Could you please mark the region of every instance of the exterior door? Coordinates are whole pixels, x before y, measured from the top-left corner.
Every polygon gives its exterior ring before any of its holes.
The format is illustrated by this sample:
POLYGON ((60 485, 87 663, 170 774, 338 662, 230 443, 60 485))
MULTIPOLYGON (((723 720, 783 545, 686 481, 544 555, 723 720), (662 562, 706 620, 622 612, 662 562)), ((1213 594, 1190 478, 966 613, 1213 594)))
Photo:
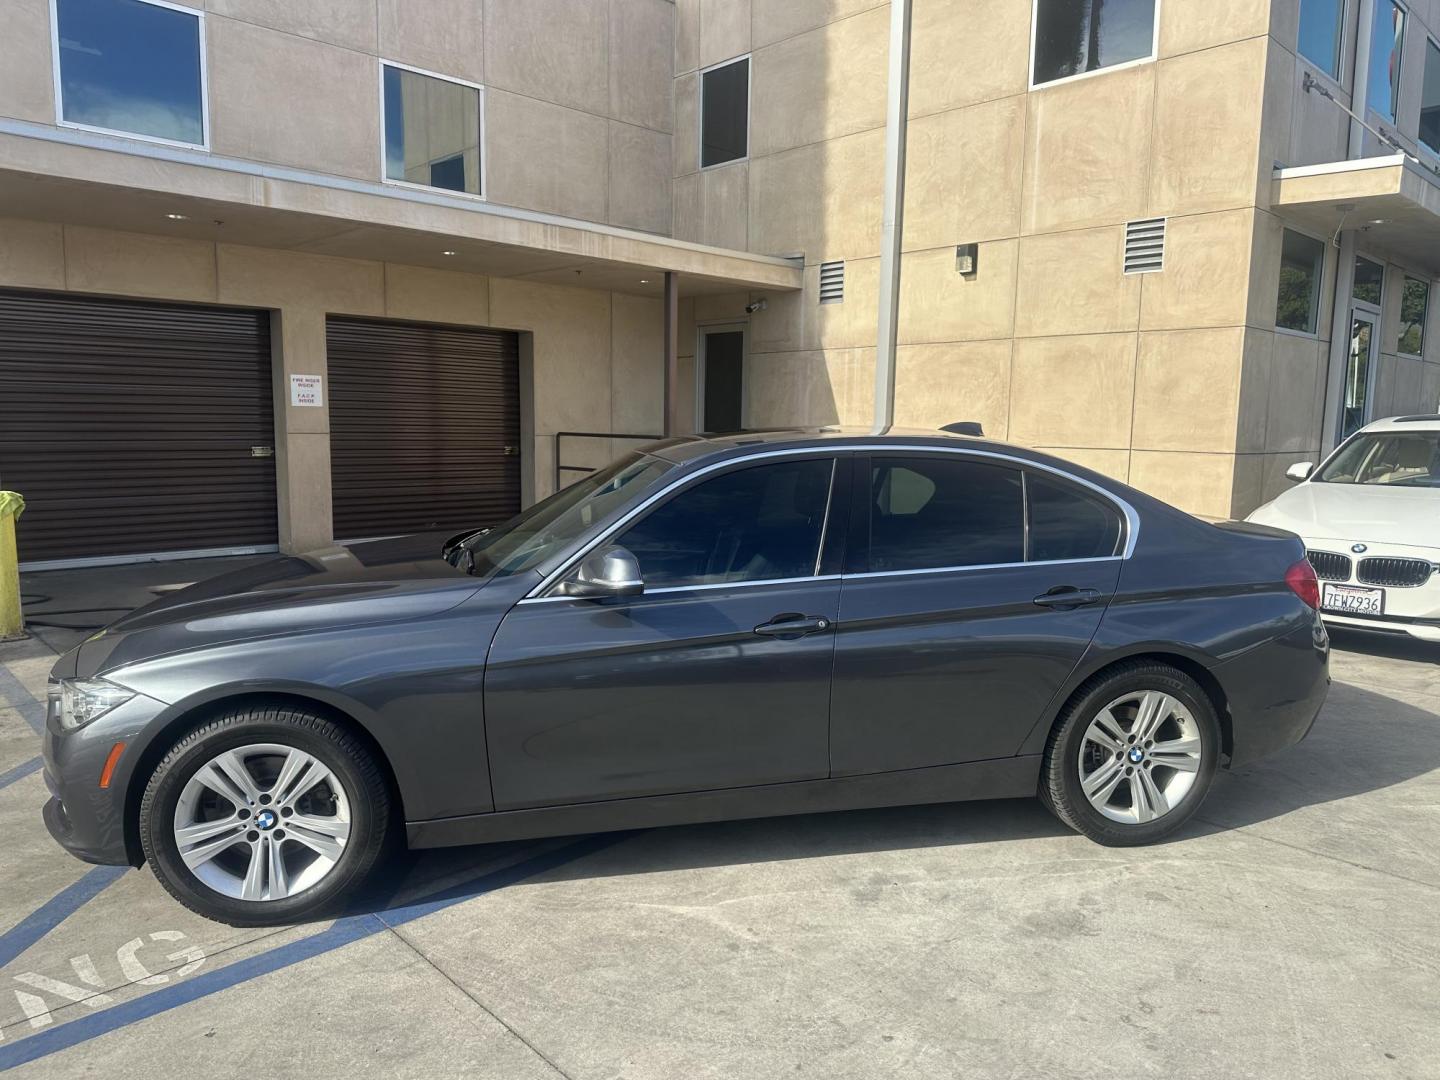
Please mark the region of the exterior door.
POLYGON ((485 674, 485 718, 496 809, 509 809, 823 778, 829 772, 828 729, 834 626, 839 600, 838 575, 817 575, 836 463, 832 456, 801 456, 736 468, 695 482, 657 503, 613 539, 635 554, 646 582, 643 596, 603 601, 549 596, 523 601, 506 616, 491 646, 485 674))
POLYGON ((1347 356, 1339 439, 1344 440, 1371 420, 1372 394, 1377 363, 1378 314, 1356 306, 1352 311, 1352 322, 1347 356))
POLYGON ((478 328, 331 317, 327 323, 334 536, 343 539, 359 539, 439 529, 455 530, 493 526, 515 515, 520 509, 520 421, 518 339, 515 333, 478 328))
POLYGON ((30 569, 74 562, 125 562, 140 557, 252 552, 276 548, 277 514, 269 313, 264 311, 0 290, 0 486, 22 492, 28 504, 16 527, 20 561, 30 569))
POLYGON ((702 327, 701 332, 701 359, 697 390, 698 395, 697 410, 698 430, 711 433, 724 433, 742 430, 744 426, 744 393, 743 376, 746 334, 742 326, 727 327, 702 327))
POLYGON ((961 455, 874 454, 857 472, 849 558, 842 591, 832 710, 832 763, 835 776, 918 768, 1013 755, 1085 652, 1118 581, 1123 518, 1113 504, 1076 483, 1049 474, 961 455))

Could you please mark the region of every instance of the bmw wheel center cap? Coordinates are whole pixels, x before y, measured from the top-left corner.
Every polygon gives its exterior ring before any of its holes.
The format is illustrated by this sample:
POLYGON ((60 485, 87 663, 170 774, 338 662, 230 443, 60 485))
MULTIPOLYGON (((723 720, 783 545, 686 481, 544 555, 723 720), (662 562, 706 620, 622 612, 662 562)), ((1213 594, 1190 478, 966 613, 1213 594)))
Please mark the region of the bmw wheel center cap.
POLYGON ((273 828, 277 822, 277 815, 272 809, 263 809, 256 814, 255 820, 256 828, 262 831, 267 831, 273 828))
POLYGON ((1142 748, 1138 746, 1132 746, 1128 752, 1128 757, 1131 763, 1138 764, 1144 759, 1144 752, 1142 748))

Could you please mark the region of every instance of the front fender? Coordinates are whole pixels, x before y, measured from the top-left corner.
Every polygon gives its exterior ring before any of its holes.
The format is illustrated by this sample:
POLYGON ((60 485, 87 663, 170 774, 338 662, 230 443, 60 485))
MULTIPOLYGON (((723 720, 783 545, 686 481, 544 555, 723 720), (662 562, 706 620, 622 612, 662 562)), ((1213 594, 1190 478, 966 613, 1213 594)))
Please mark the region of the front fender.
POLYGON ((379 749, 394 776, 406 819, 415 820, 488 812, 493 809, 483 718, 482 692, 485 657, 497 618, 464 611, 465 605, 451 613, 408 624, 348 628, 223 646, 159 658, 113 671, 106 676, 166 705, 145 729, 126 765, 145 774, 187 727, 230 703, 276 696, 298 703, 309 701, 345 717, 362 729, 379 749))

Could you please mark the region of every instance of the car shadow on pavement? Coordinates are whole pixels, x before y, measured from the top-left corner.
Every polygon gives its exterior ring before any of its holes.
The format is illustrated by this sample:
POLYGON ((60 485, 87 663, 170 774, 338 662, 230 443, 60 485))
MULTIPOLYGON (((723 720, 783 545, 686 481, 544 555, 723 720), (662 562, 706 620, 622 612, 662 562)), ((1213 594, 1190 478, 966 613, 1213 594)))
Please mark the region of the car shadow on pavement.
MULTIPOLYGON (((925 848, 1065 837, 1070 832, 1032 798, 925 805, 667 827, 647 831, 657 843, 619 843, 588 859, 547 871, 548 878, 604 877, 925 848)), ((1258 763, 1220 774, 1200 814, 1170 841, 1179 842, 1264 822, 1303 808, 1341 800, 1408 781, 1440 768, 1440 715, 1349 684, 1336 684, 1312 732, 1303 742, 1258 763)), ((468 884, 496 870, 576 841, 576 836, 553 839, 396 853, 377 874, 370 890, 355 899, 348 912, 382 912, 443 897, 462 898, 468 884)))
POLYGON ((1334 802, 1401 784, 1440 768, 1440 714, 1360 686, 1336 682, 1310 734, 1301 743, 1255 763, 1221 774, 1198 816, 1217 828, 1238 828, 1276 818, 1303 808, 1334 802))
POLYGON ((1334 647, 1347 653, 1356 653, 1374 657, 1410 661, 1440 667, 1440 643, 1424 641, 1407 635, 1382 634, 1329 626, 1328 630, 1334 647))

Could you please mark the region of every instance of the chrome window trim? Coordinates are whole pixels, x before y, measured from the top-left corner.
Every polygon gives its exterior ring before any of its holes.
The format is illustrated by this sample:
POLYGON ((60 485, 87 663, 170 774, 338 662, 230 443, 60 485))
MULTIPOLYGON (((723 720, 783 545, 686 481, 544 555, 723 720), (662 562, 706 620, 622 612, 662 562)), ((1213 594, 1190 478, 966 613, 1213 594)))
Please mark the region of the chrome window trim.
POLYGON ((1112 556, 1057 560, 1041 560, 1013 562, 883 571, 872 571, 842 575, 843 580, 859 580, 876 578, 923 575, 928 574, 952 574, 972 571, 1006 569, 1123 561, 1124 556, 1114 555, 1112 556))
MULTIPOLYGON (((652 589, 646 588, 640 597, 630 598, 632 603, 646 597, 672 594, 767 586, 798 584, 842 580, 845 575, 830 574, 812 576, 765 579, 660 587, 652 589)), ((588 602, 594 598, 559 595, 544 596, 528 596, 517 602, 522 605, 546 603, 561 601, 588 602)))
MULTIPOLYGON (((888 453, 915 453, 954 454, 997 461, 1050 473, 1096 493, 1120 511, 1125 521, 1125 541, 1122 554, 1089 559, 1015 563, 900 571, 886 571, 834 576, 855 579, 886 575, 926 573, 1077 562, 1089 562, 1131 558, 1139 533, 1139 515, 1128 502, 1097 484, 1052 465, 998 452, 967 447, 954 447, 917 444, 887 444, 843 443, 838 445, 771 450, 716 462, 677 478, 633 507, 613 523, 611 527, 576 552, 523 597, 519 604, 541 599, 574 599, 569 597, 545 597, 545 593, 596 547, 609 541, 629 523, 656 503, 678 489, 721 469, 778 458, 807 455, 818 456, 863 453, 873 455, 888 453)), ((769 584, 793 581, 814 581, 815 577, 796 579, 778 579, 725 583, 724 587, 769 584)), ((673 586, 647 591, 644 595, 716 587, 715 586, 673 586)))

